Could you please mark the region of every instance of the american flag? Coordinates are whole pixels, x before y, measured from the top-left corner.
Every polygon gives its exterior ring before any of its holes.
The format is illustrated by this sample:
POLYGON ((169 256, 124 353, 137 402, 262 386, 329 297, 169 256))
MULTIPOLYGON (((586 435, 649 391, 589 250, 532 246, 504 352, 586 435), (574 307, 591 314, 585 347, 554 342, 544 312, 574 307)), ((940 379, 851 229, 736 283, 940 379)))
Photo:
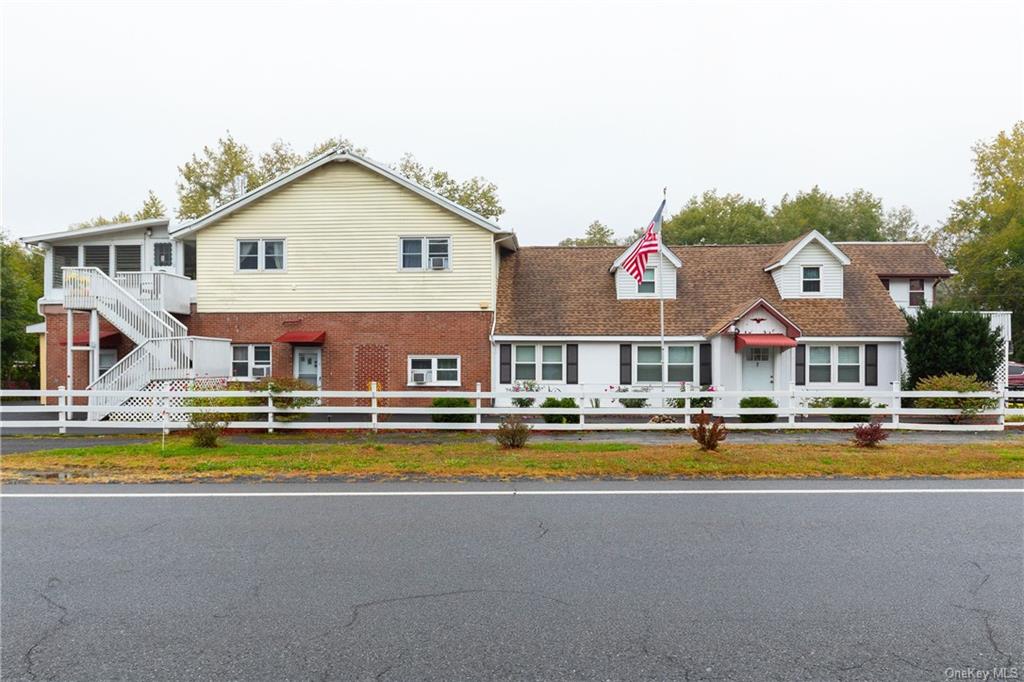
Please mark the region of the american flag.
POLYGON ((663 200, 656 213, 643 235, 623 261, 621 266, 640 284, 643 280, 643 276, 650 254, 658 253, 662 219, 662 214, 665 204, 665 200, 663 200))

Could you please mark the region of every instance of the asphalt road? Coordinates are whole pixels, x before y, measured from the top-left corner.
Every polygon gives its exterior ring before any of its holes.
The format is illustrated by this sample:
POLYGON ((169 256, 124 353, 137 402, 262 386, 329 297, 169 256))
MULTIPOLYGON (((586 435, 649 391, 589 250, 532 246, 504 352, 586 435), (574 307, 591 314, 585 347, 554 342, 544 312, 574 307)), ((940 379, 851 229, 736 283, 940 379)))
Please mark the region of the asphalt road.
POLYGON ((706 482, 517 483, 519 491, 648 490, 859 490, 843 494, 504 495, 70 498, 11 498, 10 493, 165 493, 511 491, 511 484, 388 483, 339 485, 6 486, 2 503, 2 658, 3 679, 724 679, 953 679, 951 671, 1010 669, 1024 665, 1024 491, 1020 481, 836 481, 706 482), (878 493, 865 489, 1014 488, 1016 492, 878 493))

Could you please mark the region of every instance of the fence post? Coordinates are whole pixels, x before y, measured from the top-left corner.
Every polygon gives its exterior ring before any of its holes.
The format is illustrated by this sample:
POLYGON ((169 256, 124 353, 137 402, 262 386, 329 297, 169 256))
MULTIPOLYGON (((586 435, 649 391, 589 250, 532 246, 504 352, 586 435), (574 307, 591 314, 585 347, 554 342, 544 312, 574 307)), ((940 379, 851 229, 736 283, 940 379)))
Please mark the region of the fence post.
POLYGON ((481 394, 481 382, 476 382, 475 386, 475 390, 477 395, 475 403, 476 411, 476 416, 475 421, 479 430, 482 423, 482 414, 481 412, 482 402, 480 394, 481 394))
POLYGON ((899 412, 902 408, 902 400, 900 383, 894 380, 891 384, 892 393, 891 404, 893 409, 892 422, 893 428, 899 428, 900 420, 899 412))
POLYGON ((582 430, 586 424, 586 420, 585 411, 587 404, 587 399, 586 390, 582 388, 580 395, 580 406, 579 423, 582 430))
POLYGON ((1005 418, 1008 405, 1008 386, 1003 385, 999 390, 998 406, 999 412, 997 416, 997 424, 1002 428, 1000 429, 1005 430, 1005 418))
POLYGON ((272 393, 269 389, 267 392, 267 408, 268 406, 267 421, 268 425, 267 432, 270 434, 274 433, 273 423, 274 425, 274 406, 272 393))
POLYGON ((375 434, 377 431, 378 418, 377 411, 378 407, 377 392, 377 381, 370 381, 371 399, 371 429, 375 434))
POLYGON ((68 415, 64 408, 67 406, 67 397, 65 385, 62 385, 57 388, 61 392, 58 396, 58 406, 62 408, 58 413, 58 417, 59 433, 63 435, 67 433, 66 422, 68 415))
POLYGON ((684 424, 688 429, 691 425, 691 415, 689 411, 692 405, 692 400, 689 394, 691 390, 691 382, 684 382, 684 408, 688 411, 684 416, 684 424))
POLYGON ((789 387, 789 409, 788 422, 791 427, 794 427, 796 422, 797 410, 796 386, 794 382, 790 382, 789 387))

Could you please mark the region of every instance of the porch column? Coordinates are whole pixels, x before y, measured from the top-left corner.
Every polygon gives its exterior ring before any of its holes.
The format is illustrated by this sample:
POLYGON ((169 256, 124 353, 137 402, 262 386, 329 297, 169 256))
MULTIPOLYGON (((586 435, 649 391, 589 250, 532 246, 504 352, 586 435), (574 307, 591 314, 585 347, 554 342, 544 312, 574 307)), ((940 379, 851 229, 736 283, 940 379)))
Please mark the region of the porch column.
POLYGON ((90 362, 89 371, 90 383, 95 382, 99 375, 99 322, 97 309, 90 310, 89 334, 90 362))
POLYGON ((73 389, 73 348, 74 326, 73 311, 69 309, 66 314, 66 378, 65 385, 68 390, 73 389))

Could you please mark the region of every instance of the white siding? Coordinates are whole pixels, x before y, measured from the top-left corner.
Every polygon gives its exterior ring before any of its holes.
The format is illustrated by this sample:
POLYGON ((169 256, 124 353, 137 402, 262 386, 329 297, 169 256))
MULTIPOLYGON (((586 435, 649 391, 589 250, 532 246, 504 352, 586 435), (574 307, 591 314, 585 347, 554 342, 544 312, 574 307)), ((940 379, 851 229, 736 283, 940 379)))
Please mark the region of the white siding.
POLYGON ((785 265, 772 271, 772 275, 781 298, 843 298, 843 266, 829 251, 815 241, 811 241, 785 265), (821 291, 813 293, 802 293, 802 266, 819 266, 821 270, 821 291))
MULTIPOLYGON (((645 299, 649 298, 658 299, 660 294, 656 291, 653 295, 648 293, 642 294, 638 293, 636 280, 622 268, 618 268, 615 272, 617 299, 645 299)), ((664 299, 676 299, 676 267, 666 259, 663 259, 663 268, 657 268, 657 256, 652 256, 648 263, 649 267, 655 267, 657 280, 664 292, 664 299)))
MULTIPOLYGON (((896 304, 903 310, 912 315, 916 315, 917 308, 911 308, 909 304, 909 278, 889 278, 889 291, 890 295, 896 304)), ((934 305, 934 295, 935 279, 925 278, 924 283, 925 286, 924 293, 925 302, 928 307, 934 305)))
POLYGON ((331 163, 197 233, 197 304, 199 312, 403 311, 452 310, 493 310, 496 272, 493 234, 370 171, 350 163, 331 163), (399 271, 399 240, 401 236, 451 236, 451 269, 447 271, 399 271), (286 271, 275 272, 236 272, 236 240, 254 238, 286 238, 286 271))

